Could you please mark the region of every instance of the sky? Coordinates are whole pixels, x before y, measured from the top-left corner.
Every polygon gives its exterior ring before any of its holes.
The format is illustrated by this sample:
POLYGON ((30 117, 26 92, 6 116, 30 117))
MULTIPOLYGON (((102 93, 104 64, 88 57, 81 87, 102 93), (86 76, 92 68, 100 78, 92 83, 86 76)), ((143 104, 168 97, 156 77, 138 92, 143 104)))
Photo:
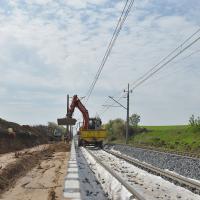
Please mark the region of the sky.
MULTIPOLYGON (((66 94, 72 96, 76 94, 81 97, 86 95, 90 86, 99 67, 125 2, 125 0, 0 0, 0 47, 1 51, 0 58, 0 117, 10 121, 14 121, 23 124, 46 124, 50 121, 54 121, 58 118, 64 117, 66 113, 66 94)), ((112 108, 102 114, 102 105, 113 103, 107 96, 117 96, 126 88, 128 83, 132 83, 143 74, 179 45, 200 27, 200 0, 168 0, 164 1, 156 0, 135 0, 134 5, 125 23, 117 41, 86 106, 91 116, 100 115, 104 124, 111 119, 119 118, 126 119, 126 111, 122 108, 112 108)), ((200 69, 199 65, 200 45, 199 41, 175 60, 139 87, 134 90, 130 97, 130 114, 136 113, 141 116, 141 125, 162 125, 187 124, 191 115, 199 116, 200 106, 200 69)), ((76 110, 74 117, 80 120, 82 115, 76 110)), ((120 102, 126 106, 126 98, 120 102)))

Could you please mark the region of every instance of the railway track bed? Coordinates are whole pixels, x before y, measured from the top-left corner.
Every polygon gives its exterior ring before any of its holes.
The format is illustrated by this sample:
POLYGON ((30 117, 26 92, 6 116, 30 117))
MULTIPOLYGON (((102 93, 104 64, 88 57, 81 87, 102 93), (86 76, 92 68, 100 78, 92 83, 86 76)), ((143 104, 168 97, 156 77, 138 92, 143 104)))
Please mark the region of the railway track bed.
POLYGON ((190 190, 195 193, 200 194, 200 181, 194 180, 180 175, 170 171, 161 169, 152 165, 146 163, 122 154, 116 152, 110 151, 106 151, 106 152, 111 154, 128 162, 134 165, 151 173, 162 177, 176 184, 184 187, 190 190))
POLYGON ((200 181, 200 159, 192 157, 174 154, 175 153, 163 152, 158 150, 154 150, 142 148, 134 147, 129 145, 117 144, 109 144, 105 146, 105 150, 108 150, 115 151, 122 154, 141 161, 142 162, 148 163, 152 165, 161 169, 166 169, 170 171, 172 171, 185 177, 186 177, 200 181))
MULTIPOLYGON (((145 170, 138 167, 129 160, 128 162, 124 160, 124 158, 114 155, 104 151, 105 150, 93 149, 81 148, 81 151, 88 161, 90 167, 95 174, 97 178, 102 185, 103 189, 107 192, 110 199, 130 199, 149 200, 160 199, 173 200, 177 199, 190 200, 200 200, 200 196, 183 187, 174 184, 174 183, 164 179, 160 176, 152 174, 145 170)), ((184 177, 182 181, 185 180, 181 184, 187 185, 187 187, 196 188, 197 191, 200 183, 184 177), (196 186, 193 185, 196 183, 196 186)), ((176 179, 176 182, 181 181, 176 179)), ((154 168, 155 171, 159 169, 154 168)), ((170 173, 171 176, 174 174, 170 173)), ((170 177, 172 179, 175 177, 170 177)))

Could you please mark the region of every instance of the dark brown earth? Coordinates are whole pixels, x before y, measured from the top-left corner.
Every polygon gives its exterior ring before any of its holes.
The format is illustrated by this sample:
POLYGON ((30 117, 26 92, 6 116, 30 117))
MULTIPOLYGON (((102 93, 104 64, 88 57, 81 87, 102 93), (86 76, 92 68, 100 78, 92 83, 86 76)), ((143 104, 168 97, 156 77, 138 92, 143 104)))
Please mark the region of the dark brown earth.
POLYGON ((48 127, 46 126, 41 125, 35 126, 24 125, 20 125, 16 123, 7 121, 0 118, 0 154, 16 151, 26 148, 32 147, 37 145, 42 144, 48 143, 48 127), (13 129, 13 133, 9 133, 9 129, 13 129))

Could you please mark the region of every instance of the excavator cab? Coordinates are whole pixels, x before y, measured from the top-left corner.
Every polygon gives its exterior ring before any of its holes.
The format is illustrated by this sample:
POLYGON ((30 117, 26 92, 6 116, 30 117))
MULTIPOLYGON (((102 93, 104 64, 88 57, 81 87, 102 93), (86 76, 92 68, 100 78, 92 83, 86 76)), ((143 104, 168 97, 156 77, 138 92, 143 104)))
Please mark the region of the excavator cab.
POLYGON ((90 118, 89 121, 89 125, 88 129, 91 130, 97 130, 101 129, 102 122, 100 118, 90 118))

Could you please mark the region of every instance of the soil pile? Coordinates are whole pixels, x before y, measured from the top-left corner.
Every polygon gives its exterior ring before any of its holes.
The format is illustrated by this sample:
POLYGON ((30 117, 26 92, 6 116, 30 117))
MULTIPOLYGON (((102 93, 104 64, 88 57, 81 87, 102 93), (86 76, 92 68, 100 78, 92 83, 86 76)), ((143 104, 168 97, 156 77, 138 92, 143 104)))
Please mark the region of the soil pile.
POLYGON ((9 122, 0 118, 0 154, 3 153, 20 150, 26 148, 41 144, 48 143, 48 128, 47 126, 39 125, 37 126, 21 125, 18 124, 13 122, 9 122))

